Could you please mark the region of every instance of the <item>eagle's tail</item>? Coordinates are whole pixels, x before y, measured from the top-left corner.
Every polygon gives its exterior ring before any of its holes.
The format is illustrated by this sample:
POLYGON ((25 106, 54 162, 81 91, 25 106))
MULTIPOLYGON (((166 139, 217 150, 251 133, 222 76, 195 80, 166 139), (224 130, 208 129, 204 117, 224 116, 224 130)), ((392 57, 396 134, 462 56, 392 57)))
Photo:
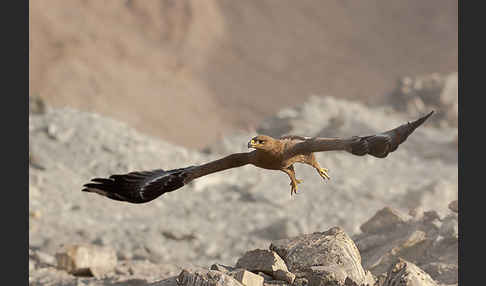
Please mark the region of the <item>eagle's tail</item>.
POLYGON ((368 154, 380 158, 384 158, 391 152, 395 151, 401 143, 403 143, 414 130, 424 123, 435 111, 431 111, 430 113, 414 121, 403 124, 391 130, 378 134, 367 136, 357 137, 353 137, 349 152, 355 155, 362 156, 368 154))
POLYGON ((188 179, 190 167, 170 170, 166 171, 161 169, 150 171, 133 172, 126 174, 122 174, 112 175, 108 178, 93 178, 91 182, 84 185, 82 191, 96 193, 114 200, 130 202, 131 203, 146 203, 156 198, 165 193, 174 191, 185 185, 188 179))

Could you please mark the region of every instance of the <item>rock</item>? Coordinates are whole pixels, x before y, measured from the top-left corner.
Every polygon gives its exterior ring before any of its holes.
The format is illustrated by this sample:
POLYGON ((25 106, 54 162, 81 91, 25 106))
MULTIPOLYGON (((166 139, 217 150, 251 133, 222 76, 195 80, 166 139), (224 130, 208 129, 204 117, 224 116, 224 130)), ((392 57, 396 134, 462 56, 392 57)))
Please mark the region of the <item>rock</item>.
POLYGON ((458 215, 452 214, 443 219, 442 224, 439 230, 439 234, 446 238, 449 238, 458 239, 458 223, 457 216, 458 215))
POLYGON ((101 277, 105 274, 113 270, 117 263, 117 259, 116 252, 111 248, 88 245, 74 245, 66 247, 65 250, 56 254, 57 266, 58 268, 63 269, 72 274, 79 275, 85 275, 89 276, 91 275, 97 278, 101 277))
POLYGON ((35 251, 33 255, 34 259, 42 266, 56 266, 56 261, 55 257, 46 253, 39 251, 35 251))
POLYGON ((275 280, 279 280, 284 281, 290 284, 292 284, 295 279, 295 274, 291 273, 292 272, 281 270, 283 269, 279 269, 273 273, 273 277, 275 280))
POLYGON ((238 268, 243 268, 247 269, 251 271, 260 271, 273 276, 274 272, 278 270, 282 270, 288 272, 287 266, 280 256, 276 252, 269 250, 265 250, 258 249, 246 252, 242 257, 238 259, 236 266, 238 268))
POLYGON ((214 270, 205 270, 191 271, 184 269, 179 275, 177 279, 177 284, 180 286, 243 286, 240 282, 230 276, 218 271, 214 270))
POLYGON ((428 273, 432 277, 437 277, 437 281, 441 283, 448 284, 453 284, 458 283, 458 267, 457 265, 438 262, 434 262, 421 266, 422 269, 428 273))
POLYGON ((270 281, 274 279, 273 277, 269 275, 262 272, 260 272, 256 273, 264 278, 264 281, 270 281))
POLYGON ((244 285, 249 286, 262 286, 263 284, 264 279, 263 277, 248 271, 242 269, 237 272, 236 271, 235 279, 244 285))
POLYGON ((309 283, 307 278, 296 278, 294 281, 293 286, 307 286, 309 283))
POLYGON ((384 282, 383 286, 437 286, 437 283, 425 272, 414 264, 403 259, 399 259, 396 263, 392 265, 387 273, 387 277, 384 282))
POLYGON ((290 271, 296 274, 297 277, 306 277, 309 272, 312 272, 309 267, 316 266, 322 266, 331 267, 328 269, 338 268, 348 277, 357 283, 362 283, 365 279, 365 272, 361 265, 361 256, 356 246, 349 236, 340 227, 334 227, 325 232, 319 232, 303 235, 290 239, 284 239, 275 241, 270 245, 270 249, 278 253, 286 263, 290 271))
POLYGON ((230 272, 235 270, 235 268, 230 266, 226 266, 221 264, 216 264, 218 263, 214 264, 210 267, 210 270, 216 270, 226 274, 230 272))
POLYGON ((344 285, 347 275, 342 268, 337 265, 330 265, 328 266, 316 266, 310 267, 310 271, 308 274, 307 278, 310 286, 316 286, 339 285, 344 285))
POLYGON ((389 207, 386 207, 376 213, 373 217, 363 224, 362 224, 360 228, 362 232, 369 233, 377 233, 385 230, 389 228, 395 228, 399 226, 404 224, 406 220, 402 214, 396 210, 389 207))
POLYGON ((456 200, 452 201, 450 204, 449 202, 448 208, 452 211, 456 213, 458 213, 458 200, 456 200))

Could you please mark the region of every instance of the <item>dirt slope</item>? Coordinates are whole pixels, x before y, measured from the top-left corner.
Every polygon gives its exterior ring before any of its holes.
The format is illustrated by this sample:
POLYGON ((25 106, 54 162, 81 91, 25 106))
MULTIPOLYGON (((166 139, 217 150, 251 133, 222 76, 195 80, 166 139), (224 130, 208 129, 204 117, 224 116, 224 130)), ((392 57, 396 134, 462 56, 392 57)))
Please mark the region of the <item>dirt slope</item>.
POLYGON ((139 130, 188 147, 201 147, 216 140, 230 129, 254 127, 260 120, 284 107, 296 105, 312 94, 331 94, 338 97, 357 98, 367 102, 378 102, 391 90, 398 76, 457 70, 457 0, 407 1, 277 1, 123 1, 103 2, 92 0, 82 1, 30 1, 29 94, 38 94, 55 106, 71 106, 82 110, 98 112, 126 122, 139 130))

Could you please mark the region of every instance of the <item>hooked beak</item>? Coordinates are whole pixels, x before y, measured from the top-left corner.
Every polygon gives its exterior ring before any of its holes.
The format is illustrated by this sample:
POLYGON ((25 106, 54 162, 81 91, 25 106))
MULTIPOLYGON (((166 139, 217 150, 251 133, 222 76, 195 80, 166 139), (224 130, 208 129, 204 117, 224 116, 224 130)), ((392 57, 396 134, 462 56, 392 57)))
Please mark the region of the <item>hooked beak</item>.
POLYGON ((247 145, 249 149, 250 148, 254 147, 254 142, 255 144, 254 140, 250 140, 252 141, 249 141, 247 145))

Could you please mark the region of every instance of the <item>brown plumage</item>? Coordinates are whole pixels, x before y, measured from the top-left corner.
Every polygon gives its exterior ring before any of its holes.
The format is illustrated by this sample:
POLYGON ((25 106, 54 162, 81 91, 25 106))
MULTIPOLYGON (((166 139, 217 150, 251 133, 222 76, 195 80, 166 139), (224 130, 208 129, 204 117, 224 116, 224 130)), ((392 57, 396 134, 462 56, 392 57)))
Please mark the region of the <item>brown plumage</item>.
POLYGON ((97 193, 115 200, 126 201, 132 203, 144 203, 152 200, 163 194, 178 189, 193 180, 209 174, 249 164, 265 169, 279 170, 289 175, 292 194, 297 192, 297 185, 302 182, 295 177, 294 163, 300 163, 307 164, 313 167, 323 179, 330 179, 327 169, 321 168, 316 160, 314 153, 326 151, 346 151, 357 156, 370 155, 379 158, 384 158, 397 149, 417 127, 424 123, 433 113, 433 111, 415 121, 407 123, 386 132, 368 136, 355 136, 348 138, 313 138, 289 135, 277 139, 264 135, 259 135, 251 139, 248 143, 248 148, 256 149, 249 152, 232 154, 220 159, 201 165, 165 171, 161 169, 150 171, 136 172, 120 175, 113 175, 108 178, 93 178, 90 183, 84 185, 83 191, 97 193))

